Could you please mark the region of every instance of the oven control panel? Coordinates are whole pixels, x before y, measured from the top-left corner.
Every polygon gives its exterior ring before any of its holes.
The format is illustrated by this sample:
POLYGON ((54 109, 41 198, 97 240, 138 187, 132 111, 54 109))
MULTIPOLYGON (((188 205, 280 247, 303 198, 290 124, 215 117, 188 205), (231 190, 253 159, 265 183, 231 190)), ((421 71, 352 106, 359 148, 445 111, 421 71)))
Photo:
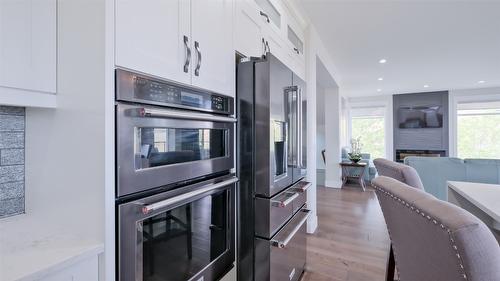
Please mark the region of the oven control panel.
POLYGON ((165 81, 161 81, 157 79, 148 77, 123 70, 116 69, 116 96, 117 100, 130 101, 190 109, 220 113, 230 115, 234 114, 234 100, 233 98, 205 91, 190 88, 165 81))

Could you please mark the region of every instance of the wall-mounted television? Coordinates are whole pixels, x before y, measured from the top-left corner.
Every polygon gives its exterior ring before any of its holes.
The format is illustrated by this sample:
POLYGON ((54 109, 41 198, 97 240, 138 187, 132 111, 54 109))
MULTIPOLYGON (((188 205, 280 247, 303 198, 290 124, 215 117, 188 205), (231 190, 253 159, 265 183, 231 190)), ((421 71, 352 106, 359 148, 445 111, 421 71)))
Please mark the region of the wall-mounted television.
POLYGON ((433 106, 416 106, 412 107, 406 106, 401 106, 398 110, 398 118, 399 128, 404 129, 429 128, 443 128, 443 116, 441 106, 437 105, 433 106))

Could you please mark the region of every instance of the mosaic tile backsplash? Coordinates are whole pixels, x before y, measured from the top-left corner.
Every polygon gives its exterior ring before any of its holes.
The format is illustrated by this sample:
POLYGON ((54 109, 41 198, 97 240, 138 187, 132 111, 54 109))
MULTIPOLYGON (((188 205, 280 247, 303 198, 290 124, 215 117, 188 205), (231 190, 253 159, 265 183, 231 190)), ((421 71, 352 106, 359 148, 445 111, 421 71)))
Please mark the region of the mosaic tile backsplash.
POLYGON ((24 191, 25 161, 25 108, 21 107, 0 106, 0 218, 14 215, 24 213, 25 209, 25 195, 24 191))

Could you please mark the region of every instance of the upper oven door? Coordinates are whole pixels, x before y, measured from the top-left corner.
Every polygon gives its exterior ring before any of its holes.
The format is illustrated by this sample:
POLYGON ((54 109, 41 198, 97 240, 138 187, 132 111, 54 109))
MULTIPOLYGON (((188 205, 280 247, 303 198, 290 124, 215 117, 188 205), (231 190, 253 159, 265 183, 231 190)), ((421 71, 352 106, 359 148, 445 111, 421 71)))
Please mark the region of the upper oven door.
POLYGON ((234 167, 233 142, 235 122, 234 118, 196 112, 175 110, 165 108, 149 107, 118 103, 117 108, 117 164, 118 182, 117 193, 118 197, 200 177, 219 172, 228 171, 234 167))

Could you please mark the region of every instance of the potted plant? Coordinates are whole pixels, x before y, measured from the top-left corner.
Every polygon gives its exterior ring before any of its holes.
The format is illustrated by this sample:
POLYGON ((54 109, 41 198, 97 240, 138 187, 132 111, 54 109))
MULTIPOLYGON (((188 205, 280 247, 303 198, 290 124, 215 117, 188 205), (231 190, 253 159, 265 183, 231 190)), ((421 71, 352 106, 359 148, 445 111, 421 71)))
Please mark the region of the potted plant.
POLYGON ((351 142, 351 152, 349 153, 348 154, 349 159, 354 163, 358 163, 362 158, 361 152, 362 146, 361 141, 361 137, 357 137, 359 138, 355 138, 351 139, 350 144, 351 142))

